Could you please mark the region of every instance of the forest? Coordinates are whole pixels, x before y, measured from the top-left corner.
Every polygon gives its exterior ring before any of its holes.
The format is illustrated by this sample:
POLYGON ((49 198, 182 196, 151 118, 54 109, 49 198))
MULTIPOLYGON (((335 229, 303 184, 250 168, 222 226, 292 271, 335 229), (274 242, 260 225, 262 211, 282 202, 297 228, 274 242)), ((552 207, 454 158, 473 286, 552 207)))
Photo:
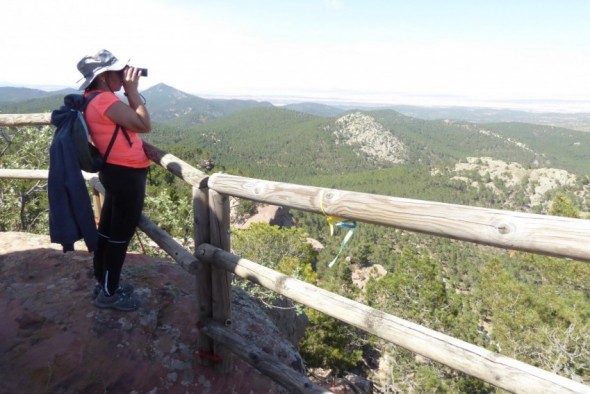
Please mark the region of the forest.
MULTIPOLYGON (((346 230, 340 229, 331 237, 325 216, 291 211, 297 226, 285 228, 260 223, 243 230, 232 229, 232 249, 236 254, 396 316, 586 384, 590 384, 590 265, 586 263, 494 248, 361 223, 333 267, 327 266, 337 253, 346 230), (371 273, 362 289, 353 280, 359 270, 371 273), (306 241, 311 236, 325 247, 317 251, 306 241)), ((406 144, 409 160, 399 164, 376 162, 357 153, 352 145, 334 144, 332 134, 337 116, 320 116, 283 108, 263 107, 243 109, 200 124, 182 117, 158 123, 146 140, 210 174, 218 171, 257 178, 403 197, 586 219, 589 208, 588 149, 590 134, 552 126, 517 123, 474 124, 468 122, 414 119, 391 110, 366 112, 406 144), (569 171, 577 178, 574 184, 562 184, 544 193, 544 204, 533 206, 526 183, 511 185, 491 172, 470 171, 468 183, 458 178, 453 166, 468 157, 485 157, 518 163, 528 170, 550 166, 569 171)), ((423 392, 494 393, 503 391, 371 336, 305 307, 296 306, 299 313, 306 313, 310 323, 299 349, 310 371, 321 368, 339 376, 351 371, 375 382, 377 392, 423 392)), ((186 245, 191 245, 192 231, 190 188, 161 168, 152 165, 144 214, 186 245)), ((42 181, 15 181, 0 179, 0 231, 19 231, 47 234, 47 185, 42 181)), ((53 131, 51 127, 0 128, 0 168, 47 169, 48 151, 53 131)), ((245 287, 271 309, 277 296, 237 280, 236 285, 245 287)), ((238 213, 245 216, 256 211, 257 205, 248 201, 238 201, 238 213)))

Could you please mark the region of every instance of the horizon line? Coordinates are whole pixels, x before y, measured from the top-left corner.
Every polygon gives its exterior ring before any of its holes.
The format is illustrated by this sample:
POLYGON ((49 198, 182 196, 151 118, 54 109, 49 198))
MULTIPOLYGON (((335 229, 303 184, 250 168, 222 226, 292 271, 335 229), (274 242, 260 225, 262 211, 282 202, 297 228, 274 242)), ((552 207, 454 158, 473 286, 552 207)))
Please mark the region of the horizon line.
MULTIPOLYGON (((472 98, 448 94, 407 94, 393 93, 389 95, 381 93, 369 94, 360 94, 353 92, 348 92, 340 96, 327 91, 305 92, 291 92, 280 94, 276 92, 262 91, 255 93, 233 92, 204 92, 194 93, 187 90, 177 88, 167 83, 159 82, 142 89, 142 93, 161 84, 197 97, 212 99, 239 99, 261 101, 267 101, 276 106, 283 106, 291 104, 312 103, 334 106, 350 106, 373 107, 407 106, 441 108, 482 108, 525 111, 523 112, 531 112, 590 113, 590 100, 556 98, 533 98, 529 99, 519 98, 489 99, 472 98)), ((67 89, 78 90, 77 87, 62 85, 17 84, 1 80, 0 87, 35 89, 50 92, 67 89)))

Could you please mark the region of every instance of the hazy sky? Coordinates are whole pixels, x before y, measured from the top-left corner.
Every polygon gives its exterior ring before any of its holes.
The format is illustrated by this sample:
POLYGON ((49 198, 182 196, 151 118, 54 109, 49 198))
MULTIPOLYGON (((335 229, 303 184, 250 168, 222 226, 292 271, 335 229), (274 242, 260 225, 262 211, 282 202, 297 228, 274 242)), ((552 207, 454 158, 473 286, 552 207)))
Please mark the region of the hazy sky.
POLYGON ((131 58, 132 64, 149 68, 150 76, 142 80, 141 89, 163 82, 181 90, 206 97, 215 96, 290 97, 417 104, 481 104, 500 101, 527 102, 539 100, 566 101, 569 107, 586 105, 590 109, 590 0, 431 0, 175 0, 103 0, 96 2, 65 0, 4 0, 1 6, 0 40, 0 84, 76 86, 81 76, 75 68, 79 58, 105 47, 121 58, 131 58))

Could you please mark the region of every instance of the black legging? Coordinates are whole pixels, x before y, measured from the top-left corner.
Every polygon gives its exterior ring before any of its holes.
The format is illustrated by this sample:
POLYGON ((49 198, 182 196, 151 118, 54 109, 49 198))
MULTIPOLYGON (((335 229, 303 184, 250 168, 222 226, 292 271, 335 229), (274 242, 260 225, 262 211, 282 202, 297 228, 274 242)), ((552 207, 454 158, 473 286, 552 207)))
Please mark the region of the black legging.
POLYGON ((106 164, 104 168, 100 171, 99 178, 106 191, 98 228, 99 236, 98 246, 94 254, 94 276, 102 286, 107 295, 113 295, 119 285, 121 271, 129 244, 140 218, 143 208, 148 168, 139 169, 110 164, 106 164))

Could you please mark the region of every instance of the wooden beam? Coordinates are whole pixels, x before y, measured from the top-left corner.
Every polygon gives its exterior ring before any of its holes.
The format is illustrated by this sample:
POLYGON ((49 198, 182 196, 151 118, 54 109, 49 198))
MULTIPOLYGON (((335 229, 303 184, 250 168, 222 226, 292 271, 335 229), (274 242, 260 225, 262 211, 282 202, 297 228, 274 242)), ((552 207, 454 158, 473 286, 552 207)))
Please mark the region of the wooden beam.
POLYGON ((416 353, 487 382, 493 385, 515 393, 590 393, 590 387, 476 346, 388 314, 280 273, 207 244, 198 246, 197 253, 199 259, 208 262, 285 296, 291 299, 416 353))
POLYGON ((211 176, 208 181, 209 187, 218 192, 246 199, 318 213, 332 215, 354 220, 382 225, 508 249, 512 249, 590 262, 590 220, 568 218, 509 211, 386 196, 254 179, 218 173, 211 176))
POLYGON ((0 114, 0 126, 12 126, 16 127, 23 126, 28 126, 49 125, 51 120, 51 113, 38 113, 34 114, 0 114))
POLYGON ((206 187, 207 180, 209 176, 205 173, 199 170, 175 156, 160 149, 146 142, 143 143, 144 150, 149 159, 166 169, 192 186, 201 188, 206 187))
MULTIPOLYGON (((216 322, 230 329, 232 316, 231 311, 231 299, 232 295, 231 286, 231 273, 218 266, 211 266, 211 273, 212 319, 216 322)), ((229 198, 210 189, 209 190, 209 213, 211 240, 212 244, 226 251, 230 251, 230 215, 229 198)), ((231 352, 220 342, 214 341, 214 354, 221 359, 221 363, 215 365, 217 370, 225 373, 230 372, 233 364, 232 361, 231 352)))
POLYGON ((96 188, 92 187, 92 198, 93 204, 92 202, 95 221, 97 224, 99 223, 103 204, 104 204, 104 195, 99 192, 96 188))
POLYGON ((290 393, 313 394, 327 394, 332 392, 312 382, 305 376, 288 367, 276 358, 262 351, 235 334, 230 330, 218 324, 213 323, 205 326, 202 330, 217 342, 223 343, 235 354, 258 370, 264 375, 269 377, 290 391, 290 393))
POLYGON ((48 179, 48 170, 38 170, 16 169, 0 169, 0 178, 17 179, 48 179))
MULTIPOLYGON (((199 363, 206 366, 213 366, 212 360, 207 355, 214 355, 214 341, 200 329, 212 320, 213 312, 211 269, 211 264, 201 261, 199 270, 197 271, 195 279, 195 287, 197 298, 197 314, 198 318, 197 323, 199 329, 197 341, 197 353, 199 356, 199 363)), ((205 243, 210 243, 211 237, 210 228, 208 194, 210 190, 193 187, 193 197, 194 233, 195 253, 198 246, 205 243)))
POLYGON ((179 244, 176 240, 145 216, 142 213, 138 227, 153 240, 184 269, 188 272, 194 274, 199 268, 200 263, 195 256, 179 244))

